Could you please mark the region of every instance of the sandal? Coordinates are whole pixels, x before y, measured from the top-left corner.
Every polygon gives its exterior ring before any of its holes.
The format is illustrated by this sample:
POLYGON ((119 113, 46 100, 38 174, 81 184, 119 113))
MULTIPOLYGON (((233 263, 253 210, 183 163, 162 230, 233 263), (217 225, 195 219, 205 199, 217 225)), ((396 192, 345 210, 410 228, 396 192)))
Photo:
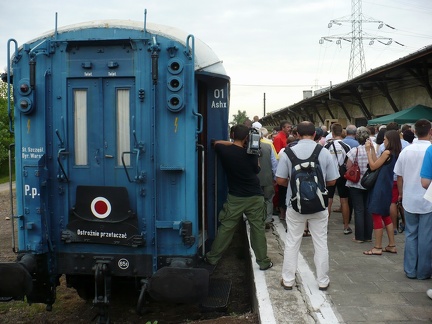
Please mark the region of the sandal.
POLYGON ((366 255, 382 255, 382 250, 384 249, 380 248, 374 247, 373 248, 367 251, 364 251, 363 254, 366 255), (377 253, 379 252, 374 252, 374 250, 378 250, 381 252, 377 253))
POLYGON ((310 231, 307 229, 305 229, 303 235, 303 237, 307 237, 311 236, 310 231))
POLYGON ((383 252, 385 252, 397 254, 396 246, 395 245, 391 246, 389 245, 383 249, 383 252))

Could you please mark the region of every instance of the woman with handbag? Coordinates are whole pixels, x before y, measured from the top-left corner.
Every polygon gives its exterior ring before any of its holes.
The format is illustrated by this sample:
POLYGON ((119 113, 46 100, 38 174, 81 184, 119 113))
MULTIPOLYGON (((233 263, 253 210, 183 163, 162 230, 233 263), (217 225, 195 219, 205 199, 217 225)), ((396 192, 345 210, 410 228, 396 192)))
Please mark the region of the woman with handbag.
POLYGON ((367 205, 368 191, 361 185, 360 181, 367 169, 368 159, 365 146, 366 141, 370 136, 370 132, 368 128, 364 127, 358 127, 356 134, 356 138, 360 145, 357 147, 351 149, 347 154, 348 159, 347 162, 347 169, 350 170, 356 163, 360 173, 360 177, 355 179, 347 179, 346 186, 348 186, 354 212, 355 235, 352 241, 357 243, 370 242, 372 239, 373 226, 372 222, 372 218, 368 211, 367 205))
POLYGON ((369 139, 366 140, 365 146, 368 158, 369 167, 372 171, 380 168, 379 174, 374 186, 369 193, 368 202, 368 210, 372 215, 373 225, 375 236, 375 242, 374 247, 367 251, 362 252, 366 255, 382 255, 382 252, 386 252, 397 253, 395 244, 393 224, 390 215, 390 206, 392 198, 393 178, 393 172, 394 166, 401 150, 401 143, 399 134, 396 130, 386 131, 384 138, 385 151, 377 158, 373 145, 369 139), (383 222, 388 236, 389 242, 386 248, 382 249, 383 227, 383 222))

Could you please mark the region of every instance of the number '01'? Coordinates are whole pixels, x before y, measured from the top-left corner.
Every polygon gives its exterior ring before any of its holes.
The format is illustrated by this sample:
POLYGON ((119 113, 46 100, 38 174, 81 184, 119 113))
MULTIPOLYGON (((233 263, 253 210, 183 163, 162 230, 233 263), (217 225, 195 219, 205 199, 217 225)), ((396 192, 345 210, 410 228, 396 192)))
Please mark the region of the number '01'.
POLYGON ((215 89, 214 92, 214 98, 218 99, 220 98, 224 98, 224 89, 215 89))

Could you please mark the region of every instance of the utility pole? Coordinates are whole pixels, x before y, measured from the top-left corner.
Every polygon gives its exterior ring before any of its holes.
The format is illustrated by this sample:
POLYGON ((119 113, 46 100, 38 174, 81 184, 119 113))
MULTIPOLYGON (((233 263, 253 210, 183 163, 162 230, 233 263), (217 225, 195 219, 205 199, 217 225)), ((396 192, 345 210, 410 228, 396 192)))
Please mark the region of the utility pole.
POLYGON ((266 95, 264 92, 263 103, 263 117, 267 116, 266 115, 266 95))
POLYGON ((366 64, 363 46, 363 40, 369 40, 369 45, 373 45, 375 41, 385 45, 389 45, 393 42, 399 45, 405 46, 397 41, 393 41, 392 38, 369 35, 363 34, 363 23, 378 23, 378 30, 385 26, 392 29, 396 29, 381 21, 370 18, 365 18, 362 13, 362 0, 351 0, 351 14, 350 19, 335 19, 330 21, 327 28, 330 28, 334 25, 343 25, 343 23, 351 23, 351 33, 340 35, 321 37, 319 43, 323 45, 324 41, 333 42, 334 39, 337 45, 342 46, 342 41, 351 42, 351 47, 348 76, 348 80, 366 72, 366 64))

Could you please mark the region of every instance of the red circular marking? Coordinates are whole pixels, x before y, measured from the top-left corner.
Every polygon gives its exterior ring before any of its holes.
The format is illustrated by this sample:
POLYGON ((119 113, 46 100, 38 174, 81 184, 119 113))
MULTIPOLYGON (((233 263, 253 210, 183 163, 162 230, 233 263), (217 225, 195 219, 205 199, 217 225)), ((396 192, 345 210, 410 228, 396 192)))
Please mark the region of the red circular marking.
POLYGON ((108 208, 107 204, 103 201, 100 200, 95 203, 95 210, 98 214, 102 215, 106 213, 108 209, 108 208))

